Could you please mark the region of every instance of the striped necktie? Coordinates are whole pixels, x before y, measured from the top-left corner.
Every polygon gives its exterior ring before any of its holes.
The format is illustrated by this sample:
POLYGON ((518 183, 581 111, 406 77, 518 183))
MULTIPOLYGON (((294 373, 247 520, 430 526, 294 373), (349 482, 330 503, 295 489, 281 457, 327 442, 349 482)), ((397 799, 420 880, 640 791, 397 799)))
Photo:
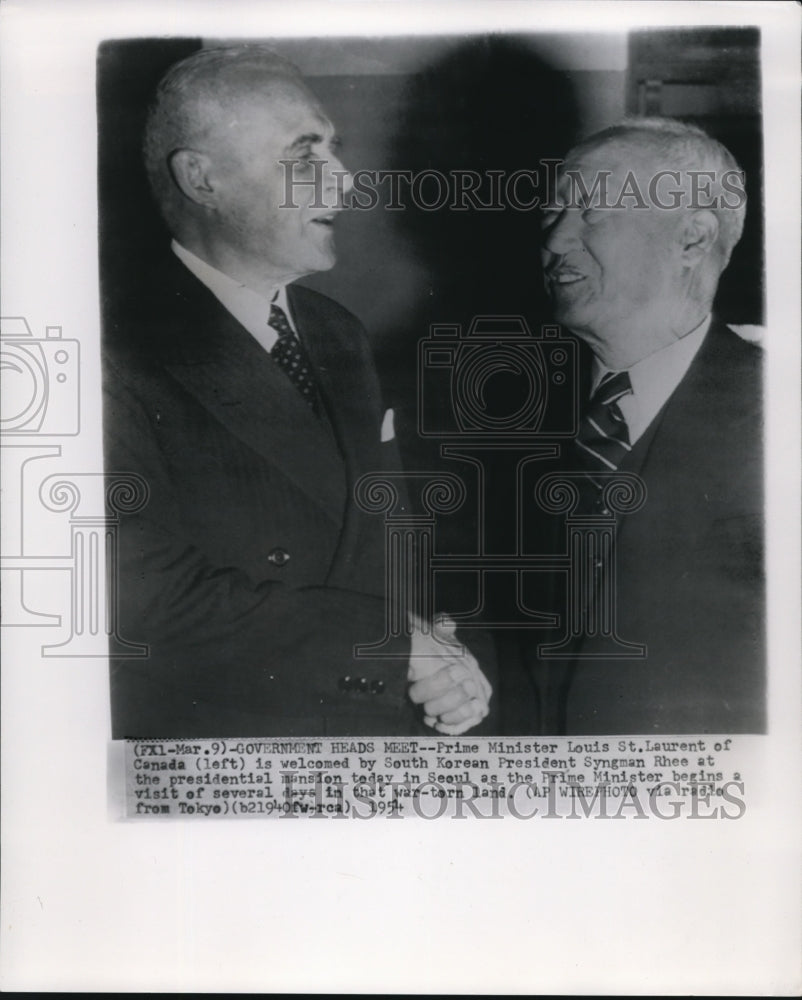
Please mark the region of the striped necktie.
POLYGON ((623 372, 609 373, 604 376, 592 398, 588 410, 582 419, 575 442, 577 455, 585 472, 614 472, 631 450, 628 427, 617 402, 624 396, 633 392, 628 372, 623 372))
POLYGON ((275 304, 271 304, 268 325, 278 333, 278 339, 270 352, 272 358, 298 389, 307 404, 315 413, 319 412, 318 391, 310 360, 300 341, 294 333, 283 310, 275 304))

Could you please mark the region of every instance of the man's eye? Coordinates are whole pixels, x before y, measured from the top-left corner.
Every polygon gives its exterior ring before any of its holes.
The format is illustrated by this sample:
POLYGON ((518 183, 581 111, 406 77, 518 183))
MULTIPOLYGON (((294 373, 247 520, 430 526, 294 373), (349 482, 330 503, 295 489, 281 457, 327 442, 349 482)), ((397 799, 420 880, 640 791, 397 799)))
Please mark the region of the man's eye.
POLYGON ((582 213, 582 218, 585 223, 589 225, 595 225, 601 222, 605 218, 605 214, 600 208, 586 207, 582 213))
POLYGON ((320 162, 320 158, 311 152, 297 154, 293 159, 296 169, 309 173, 317 169, 316 165, 320 162))

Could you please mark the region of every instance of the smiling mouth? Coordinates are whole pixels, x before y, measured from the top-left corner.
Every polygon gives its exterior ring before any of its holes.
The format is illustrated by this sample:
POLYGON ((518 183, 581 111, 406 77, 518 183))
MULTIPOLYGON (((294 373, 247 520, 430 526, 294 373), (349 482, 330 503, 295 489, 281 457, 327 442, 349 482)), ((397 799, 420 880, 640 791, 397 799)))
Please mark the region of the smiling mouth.
POLYGON ((586 280, 586 276, 578 272, 567 269, 561 269, 550 273, 548 277, 551 284, 561 286, 574 284, 586 280))
POLYGON ((338 213, 336 211, 329 214, 320 216, 319 216, 311 220, 315 224, 331 228, 333 227, 335 219, 338 213))

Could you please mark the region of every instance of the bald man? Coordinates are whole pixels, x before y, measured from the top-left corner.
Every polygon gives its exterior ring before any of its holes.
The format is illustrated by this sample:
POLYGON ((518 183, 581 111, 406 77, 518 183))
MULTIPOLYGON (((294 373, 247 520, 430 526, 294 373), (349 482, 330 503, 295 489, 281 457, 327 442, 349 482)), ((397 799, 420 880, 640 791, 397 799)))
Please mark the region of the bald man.
MULTIPOLYGON (((639 477, 646 497, 641 507, 618 518, 615 553, 598 553, 591 569, 597 585, 614 557, 617 630, 622 641, 644 647, 642 656, 610 642, 609 623, 585 621, 585 634, 530 659, 543 729, 571 734, 761 732, 765 726, 761 348, 743 340, 712 314, 718 282, 742 233, 746 206, 743 178, 730 152, 695 126, 668 119, 635 119, 589 137, 569 153, 562 168, 557 199, 543 215, 543 266, 556 319, 588 345, 589 357, 582 388, 582 417, 575 442, 564 451, 563 468, 581 488, 575 515, 609 516, 604 487, 618 472, 639 477)), ((560 609, 564 628, 568 610, 564 590, 560 609)))

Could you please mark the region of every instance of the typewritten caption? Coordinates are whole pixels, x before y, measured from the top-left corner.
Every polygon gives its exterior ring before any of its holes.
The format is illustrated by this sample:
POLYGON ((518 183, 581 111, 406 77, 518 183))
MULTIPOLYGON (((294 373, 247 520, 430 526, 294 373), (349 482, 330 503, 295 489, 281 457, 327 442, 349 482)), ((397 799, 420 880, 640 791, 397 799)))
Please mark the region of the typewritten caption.
POLYGON ((386 818, 459 819, 740 819, 746 812, 745 783, 737 764, 740 737, 703 737, 390 738, 125 740, 125 818, 221 818, 244 817, 358 819, 386 818))

